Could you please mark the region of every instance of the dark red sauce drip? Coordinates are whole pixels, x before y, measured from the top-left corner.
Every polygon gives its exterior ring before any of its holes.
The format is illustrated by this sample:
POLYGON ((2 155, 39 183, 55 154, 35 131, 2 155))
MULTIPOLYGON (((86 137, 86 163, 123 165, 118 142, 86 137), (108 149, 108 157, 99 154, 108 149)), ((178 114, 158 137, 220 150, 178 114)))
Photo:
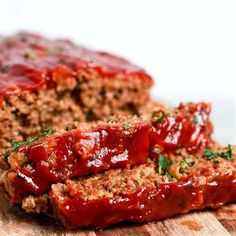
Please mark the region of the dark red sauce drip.
POLYGON ((132 125, 132 128, 126 129, 121 126, 114 126, 100 127, 90 131, 73 131, 55 138, 47 138, 34 144, 20 147, 18 151, 24 152, 32 163, 31 168, 25 166, 16 170, 18 176, 15 178, 15 196, 12 196, 12 202, 19 202, 27 193, 37 194, 41 194, 50 187, 50 183, 61 182, 73 177, 82 176, 112 168, 124 168, 128 165, 140 164, 146 162, 149 146, 149 139, 148 137, 150 126, 149 122, 140 122, 132 125))
POLYGON ((0 95, 6 95, 14 93, 19 93, 26 90, 35 90, 41 88, 46 81, 53 80, 49 75, 57 66, 66 66, 75 77, 81 73, 79 72, 94 70, 102 77, 120 77, 128 79, 132 77, 136 76, 143 80, 147 81, 151 84, 153 83, 152 79, 145 71, 125 60, 125 59, 102 52, 97 52, 81 47, 77 46, 71 42, 66 40, 49 40, 36 35, 24 33, 20 33, 10 38, 4 38, 0 39, 0 95), (21 74, 19 71, 15 72, 15 65, 21 65, 21 74), (31 70, 30 79, 28 76, 28 71, 31 70), (41 75, 39 75, 39 71, 41 71, 41 75), (48 78, 44 76, 48 74, 48 78), (7 79, 9 83, 5 83, 7 79))

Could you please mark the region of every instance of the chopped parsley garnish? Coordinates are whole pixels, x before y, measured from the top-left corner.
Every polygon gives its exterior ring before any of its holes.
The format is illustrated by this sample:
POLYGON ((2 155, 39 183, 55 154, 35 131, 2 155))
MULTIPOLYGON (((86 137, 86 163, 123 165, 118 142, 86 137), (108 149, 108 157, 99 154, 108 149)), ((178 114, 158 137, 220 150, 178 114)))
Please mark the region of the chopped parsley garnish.
POLYGON ((195 116, 193 118, 193 123, 198 124, 198 118, 199 117, 195 116))
POLYGON ((191 159, 193 158, 188 157, 190 158, 183 159, 179 161, 179 167, 180 165, 179 172, 179 173, 183 174, 185 172, 183 171, 189 169, 189 167, 191 167, 196 163, 191 159))
POLYGON ((13 141, 11 145, 13 150, 15 150, 21 146, 25 144, 29 144, 37 140, 36 138, 29 138, 24 141, 19 142, 15 141, 13 141))
POLYGON ((162 114, 157 120, 158 123, 161 123, 166 116, 166 114, 162 114))
POLYGON ((0 68, 0 72, 3 72, 4 73, 8 71, 10 67, 9 65, 2 65, 0 68))
POLYGON ((167 176, 169 180, 172 180, 176 182, 177 180, 177 179, 173 177, 170 173, 166 172, 166 176, 167 176))
POLYGON ((185 163, 184 159, 183 161, 182 159, 179 163, 179 166, 183 167, 185 163))
POLYGON ((30 138, 29 138, 24 141, 16 142, 18 141, 13 141, 11 145, 13 150, 13 151, 17 149, 18 148, 23 145, 32 143, 38 140, 43 137, 47 136, 47 135, 55 133, 55 129, 51 128, 46 128, 48 129, 43 130, 39 136, 38 137, 30 138))
POLYGON ((161 150, 160 152, 160 149, 156 148, 155 147, 152 151, 157 154, 160 154, 161 150))
POLYGON ((191 159, 193 158, 186 158, 185 161, 189 166, 192 166, 196 163, 191 159))
POLYGON ((123 125, 124 129, 128 129, 131 128, 131 124, 127 123, 124 123, 123 125))
POLYGON ((210 149, 206 148, 204 154, 204 155, 207 160, 211 160, 217 157, 217 154, 212 152, 210 149))
POLYGON ((158 172, 160 176, 161 175, 162 175, 164 171, 167 171, 168 169, 168 164, 166 159, 165 156, 161 155, 160 154, 158 162, 159 166, 158 172))
POLYGON ((49 128, 46 129, 41 132, 40 137, 43 137, 50 134, 54 134, 55 133, 55 129, 49 127, 49 128))
POLYGON ((158 111, 154 111, 152 114, 153 119, 154 118, 157 118, 156 122, 157 120, 158 124, 159 122, 160 124, 167 115, 160 111, 156 112, 158 111))
POLYGON ((231 145, 228 145, 228 150, 224 152, 217 152, 218 156, 220 156, 220 157, 225 159, 228 160, 232 160, 233 159, 232 154, 232 149, 231 145))
POLYGON ((8 151, 3 154, 5 155, 3 155, 5 160, 7 160, 7 159, 10 155, 10 153, 8 151))
POLYGON ((232 154, 232 149, 231 145, 228 145, 228 149, 225 151, 218 151, 215 153, 210 150, 211 149, 206 148, 204 153, 204 157, 208 160, 210 160, 214 159, 218 157, 220 157, 227 160, 231 160, 233 159, 232 154))

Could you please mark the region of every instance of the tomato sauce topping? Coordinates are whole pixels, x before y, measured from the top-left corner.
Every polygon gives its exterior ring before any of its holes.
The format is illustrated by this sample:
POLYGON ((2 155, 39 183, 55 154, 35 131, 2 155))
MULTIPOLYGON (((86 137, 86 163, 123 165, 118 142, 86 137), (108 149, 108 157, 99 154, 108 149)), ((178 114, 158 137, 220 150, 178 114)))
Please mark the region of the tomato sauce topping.
POLYGON ((71 193, 77 189, 71 190, 66 186, 66 190, 65 194, 59 194, 53 190, 50 191, 50 199, 52 199, 55 205, 57 213, 65 226, 69 228, 86 227, 94 226, 92 227, 104 228, 114 224, 126 221, 133 222, 146 222, 166 218, 181 213, 185 213, 192 210, 202 209, 208 207, 216 208, 228 202, 233 202, 236 200, 236 196, 235 192, 236 182, 231 172, 226 176, 221 176, 197 187, 195 184, 194 178, 187 178, 177 182, 158 184, 151 186, 144 186, 131 193, 123 195, 118 195, 114 197, 105 197, 92 200, 85 200, 71 193))
POLYGON ((182 104, 171 114, 154 114, 159 117, 151 122, 143 120, 133 124, 128 123, 116 125, 108 125, 98 127, 88 131, 74 130, 61 135, 50 136, 42 139, 34 143, 20 146, 15 153, 20 153, 27 157, 29 164, 15 170, 17 174, 15 181, 15 196, 11 196, 13 201, 21 201, 22 197, 28 193, 41 194, 50 187, 50 183, 62 182, 70 178, 82 176, 112 168, 123 168, 128 165, 140 164, 147 161, 148 153, 150 157, 159 158, 159 155, 174 151, 180 148, 186 148, 191 153, 197 152, 209 142, 212 131, 212 125, 209 119, 210 105, 205 103, 191 103, 186 105, 182 104))
POLYGON ((28 164, 16 169, 17 176, 14 182, 14 196, 11 196, 13 202, 19 202, 27 194, 41 194, 50 187, 50 183, 61 182, 74 177, 82 176, 112 168, 124 168, 128 165, 140 164, 146 162, 149 148, 149 136, 150 124, 144 121, 131 124, 128 127, 124 126, 113 125, 101 126, 89 131, 82 131, 78 130, 69 132, 58 136, 45 138, 35 143, 19 147, 17 151, 23 153, 28 159, 28 164))
POLYGON ((66 67, 72 72, 74 72, 75 77, 81 72, 85 71, 86 72, 94 71, 102 77, 110 78, 121 77, 127 79, 135 76, 151 84, 153 83, 152 78, 143 70, 124 59, 104 52, 97 52, 78 46, 67 40, 51 40, 32 34, 24 33, 20 33, 12 37, 0 38, 0 95, 7 95, 15 93, 19 93, 26 90, 35 90, 40 88, 52 80, 51 74, 55 68, 66 67))
POLYGON ((209 119, 211 108, 210 104, 204 103, 190 103, 185 105, 183 104, 179 105, 178 109, 176 109, 177 113, 173 115, 171 114, 165 114, 161 112, 156 114, 157 118, 156 120, 154 119, 152 128, 150 136, 151 148, 150 155, 154 157, 158 156, 160 152, 165 152, 174 151, 180 148, 185 148, 191 153, 197 152, 201 147, 205 145, 209 142, 211 134, 213 130, 213 126, 209 119))

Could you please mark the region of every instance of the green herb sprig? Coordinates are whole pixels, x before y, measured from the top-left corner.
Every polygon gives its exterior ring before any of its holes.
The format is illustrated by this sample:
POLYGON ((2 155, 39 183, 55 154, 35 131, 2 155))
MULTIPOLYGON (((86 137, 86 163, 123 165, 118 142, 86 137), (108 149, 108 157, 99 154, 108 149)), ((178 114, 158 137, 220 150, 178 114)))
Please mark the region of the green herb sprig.
POLYGON ((168 166, 167 160, 166 159, 164 155, 160 155, 159 157, 158 164, 159 166, 158 171, 159 175, 162 175, 164 171, 167 171, 169 167, 168 166))
POLYGON ((230 145, 228 145, 228 149, 226 151, 222 151, 212 152, 210 149, 206 148, 204 154, 205 159, 210 160, 214 159, 218 157, 220 157, 227 160, 231 160, 233 159, 232 152, 232 146, 230 145))
POLYGON ((24 141, 16 142, 18 141, 13 141, 11 145, 11 146, 13 150, 13 151, 17 149, 21 146, 23 145, 32 143, 38 140, 43 137, 47 136, 47 135, 55 133, 55 129, 51 128, 46 128, 48 129, 43 130, 40 134, 39 136, 33 138, 29 138, 24 141))
POLYGON ((152 118, 157 118, 156 122, 161 123, 162 123, 163 119, 168 116, 164 113, 160 111, 156 112, 158 111, 154 111, 152 114, 152 118))

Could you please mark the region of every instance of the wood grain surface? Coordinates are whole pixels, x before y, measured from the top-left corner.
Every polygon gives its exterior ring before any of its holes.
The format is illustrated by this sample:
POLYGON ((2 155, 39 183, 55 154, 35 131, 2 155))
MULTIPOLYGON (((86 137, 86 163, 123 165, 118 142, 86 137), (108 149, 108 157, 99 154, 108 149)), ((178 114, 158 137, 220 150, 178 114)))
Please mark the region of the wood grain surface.
POLYGON ((43 236, 60 235, 73 236, 77 235, 86 236, 118 236, 133 235, 137 236, 142 235, 148 235, 156 236, 169 235, 173 236, 177 235, 181 236, 190 235, 217 235, 221 236, 232 235, 236 235, 236 204, 227 205, 217 210, 208 210, 190 213, 170 218, 162 221, 139 225, 129 224, 124 224, 101 231, 85 230, 79 230, 69 231, 65 229, 60 225, 56 224, 52 218, 43 215, 31 214, 27 214, 22 210, 17 207, 11 207, 1 188, 0 191, 0 236, 10 235, 11 236, 19 235, 26 236, 35 235, 43 236))

